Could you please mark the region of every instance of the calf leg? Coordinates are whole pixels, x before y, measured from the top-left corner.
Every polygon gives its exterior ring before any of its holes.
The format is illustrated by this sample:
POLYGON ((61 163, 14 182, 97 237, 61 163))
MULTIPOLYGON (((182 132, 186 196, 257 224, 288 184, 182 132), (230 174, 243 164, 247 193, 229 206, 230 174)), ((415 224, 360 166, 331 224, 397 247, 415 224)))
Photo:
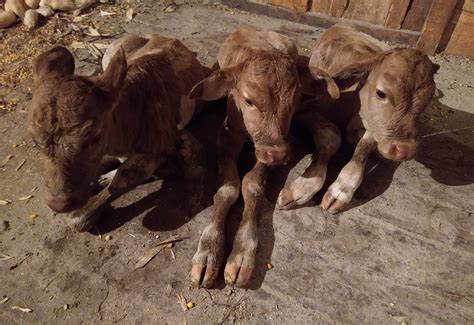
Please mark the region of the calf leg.
POLYGON ((258 241, 257 230, 257 218, 260 212, 262 198, 264 197, 266 180, 268 173, 268 166, 258 161, 253 169, 244 177, 242 185, 242 192, 244 200, 244 209, 242 219, 234 241, 233 248, 226 265, 224 273, 225 280, 227 284, 235 284, 239 287, 245 286, 250 279, 255 265, 255 258, 258 241))
POLYGON ((322 201, 322 207, 332 213, 338 213, 345 209, 352 199, 354 193, 360 185, 362 181, 365 167, 368 158, 370 154, 376 147, 376 142, 367 130, 358 143, 351 159, 344 167, 333 184, 329 188, 325 194, 322 201))
POLYGON ((67 217, 68 223, 72 228, 78 231, 88 231, 94 226, 104 208, 121 195, 131 190, 145 181, 152 176, 154 171, 158 168, 160 161, 157 157, 144 155, 134 155, 126 160, 117 170, 111 182, 95 196, 90 197, 86 205, 82 208, 73 212, 67 217))
POLYGON ((328 161, 331 157, 338 149, 341 142, 341 138, 339 130, 337 126, 327 120, 319 114, 307 113, 298 117, 296 123, 312 132, 316 148, 310 166, 306 169, 304 173, 288 185, 283 188, 279 195, 277 202, 278 206, 282 209, 287 209, 307 203, 321 188, 324 184, 326 176, 328 161))
POLYGON ((213 215, 210 223, 204 230, 201 236, 197 250, 192 260, 191 280, 196 286, 201 284, 205 287, 210 287, 214 282, 219 272, 223 257, 225 226, 225 219, 230 208, 239 197, 240 181, 236 165, 237 160, 243 145, 245 141, 244 137, 233 132, 225 126, 221 130, 218 142, 218 153, 219 157, 218 166, 219 180, 221 185, 214 196, 214 204, 213 215))

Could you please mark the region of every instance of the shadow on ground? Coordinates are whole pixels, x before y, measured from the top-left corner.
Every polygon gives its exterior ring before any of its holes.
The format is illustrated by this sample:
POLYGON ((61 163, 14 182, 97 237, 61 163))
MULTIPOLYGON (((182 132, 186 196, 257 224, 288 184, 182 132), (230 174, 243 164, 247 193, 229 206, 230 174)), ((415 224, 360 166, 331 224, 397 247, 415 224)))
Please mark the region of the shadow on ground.
MULTIPOLYGON (((181 166, 178 171, 163 180, 151 184, 156 190, 128 206, 106 210, 102 221, 99 225, 101 232, 108 232, 121 226, 144 212, 143 225, 148 229, 154 231, 172 231, 181 227, 201 211, 212 205, 212 198, 218 185, 215 145, 218 131, 225 115, 225 101, 210 103, 204 111, 188 128, 191 133, 202 146, 201 150, 205 157, 201 162, 205 166, 197 172, 186 170, 189 166, 181 166)), ((470 184, 474 182, 474 152, 468 142, 472 137, 472 130, 464 130, 457 133, 439 133, 446 130, 474 125, 474 115, 452 109, 436 99, 421 120, 420 126, 423 137, 416 160, 431 170, 431 177, 441 184, 453 186, 470 184)), ((304 134, 293 134, 292 146, 294 157, 288 165, 274 168, 267 182, 267 201, 264 202, 259 220, 259 243, 255 270, 249 288, 254 290, 260 288, 267 272, 266 263, 271 261, 275 238, 273 220, 277 197, 285 183, 289 173, 299 160, 312 152, 313 146, 310 137, 304 134)), ((385 159, 374 153, 369 160, 364 179, 350 208, 360 206, 384 193, 392 182, 394 174, 400 163, 385 159)), ((344 143, 341 148, 331 160, 325 185, 308 205, 319 204, 323 195, 329 186, 337 177, 338 173, 350 159, 354 148, 344 143)), ((241 197, 230 211, 227 219, 225 257, 230 254, 234 237, 241 219, 243 208, 243 201, 241 197)), ((245 146, 238 164, 241 177, 252 168, 254 161, 252 145, 245 146)), ((225 287, 222 273, 215 287, 221 289, 225 287)), ((299 169, 298 175, 304 171, 299 169)))

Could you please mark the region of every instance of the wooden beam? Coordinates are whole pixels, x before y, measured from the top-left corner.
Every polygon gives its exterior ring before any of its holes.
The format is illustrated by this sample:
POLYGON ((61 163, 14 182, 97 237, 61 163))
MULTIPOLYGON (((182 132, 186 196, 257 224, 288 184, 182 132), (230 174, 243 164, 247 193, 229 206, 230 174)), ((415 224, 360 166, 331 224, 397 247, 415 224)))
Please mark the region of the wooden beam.
POLYGON ((348 19, 340 19, 317 13, 312 12, 300 13, 283 8, 251 1, 239 0, 215 0, 222 4, 231 7, 238 8, 241 10, 258 14, 291 21, 321 28, 328 28, 337 23, 343 21, 350 24, 359 30, 372 36, 378 39, 399 44, 405 44, 411 46, 415 46, 420 34, 419 32, 403 30, 388 29, 383 26, 376 25, 360 21, 348 19))
POLYGON ((334 17, 338 18, 342 17, 348 5, 348 0, 332 0, 330 6, 330 15, 334 17))
POLYGON ((266 2, 269 4, 287 8, 290 9, 300 12, 304 12, 309 10, 309 4, 310 6, 309 0, 267 0, 266 2))
POLYGON ((389 12, 387 18, 385 22, 385 26, 388 28, 396 29, 400 29, 404 19, 407 13, 409 5, 410 5, 410 0, 392 0, 390 5, 389 12))
POLYGON ((329 0, 312 0, 311 11, 320 13, 330 15, 330 9, 331 1, 329 0))
POLYGON ((421 32, 420 37, 417 43, 417 48, 432 56, 436 51, 441 40, 443 34, 456 6, 457 0, 434 0, 429 11, 428 16, 426 19, 421 32))
POLYGON ((447 43, 445 50, 450 53, 458 55, 466 56, 470 58, 474 59, 474 14, 468 11, 462 10, 456 10, 456 11, 450 24, 450 28, 452 32, 447 43))
POLYGON ((456 6, 457 9, 462 9, 463 11, 467 11, 471 13, 474 13, 474 0, 465 0, 464 2, 459 0, 456 6))

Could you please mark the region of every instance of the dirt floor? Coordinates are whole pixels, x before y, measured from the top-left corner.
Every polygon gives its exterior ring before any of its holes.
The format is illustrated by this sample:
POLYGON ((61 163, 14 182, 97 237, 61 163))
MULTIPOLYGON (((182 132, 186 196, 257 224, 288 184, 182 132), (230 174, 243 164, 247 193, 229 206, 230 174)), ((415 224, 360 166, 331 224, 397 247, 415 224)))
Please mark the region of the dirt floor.
MULTIPOLYGON (((306 53, 321 31, 313 27, 241 12, 217 5, 161 6, 152 1, 102 4, 76 15, 62 14, 51 19, 35 30, 28 31, 19 25, 0 32, 0 217, 0 324, 131 323, 144 324, 271 323, 294 324, 474 324, 474 107, 474 66, 471 60, 445 55, 434 57, 441 67, 436 79, 439 89, 431 106, 422 118, 423 142, 416 160, 398 164, 374 156, 368 173, 350 209, 336 216, 327 215, 318 205, 322 194, 306 207, 289 211, 275 210, 276 196, 286 180, 288 170, 276 169, 270 177, 266 200, 259 222, 259 247, 255 274, 248 290, 230 288, 221 281, 212 291, 191 287, 188 274, 200 234, 209 219, 215 183, 215 136, 224 112, 222 102, 211 104, 190 128, 205 149, 208 167, 202 180, 185 189, 180 172, 166 180, 145 184, 117 201, 104 215, 104 219, 93 233, 75 233, 68 229, 62 216, 54 214, 44 205, 38 152, 27 133, 26 113, 31 95, 31 61, 40 52, 56 43, 67 44, 77 58, 77 71, 82 74, 100 72, 99 56, 105 45, 126 33, 148 34, 155 33, 179 38, 198 54, 199 59, 209 67, 214 63, 219 44, 226 35, 242 24, 249 24, 277 31, 295 38, 301 53, 306 53), (135 269, 135 263, 149 249, 174 234, 186 239, 162 250, 143 268, 135 269), (179 294, 195 307, 185 312, 179 302, 179 294), (134 18, 126 23, 126 10, 133 7, 134 18), (13 306, 32 309, 30 313, 17 310, 13 306), (268 271, 267 262, 275 266, 268 271)), ((343 148, 331 162, 328 185, 350 154, 350 148, 343 148)), ((229 235, 235 230, 242 210, 241 201, 231 211, 228 224, 229 235)), ((288 179, 292 179, 304 169, 307 160, 290 170, 288 179)))

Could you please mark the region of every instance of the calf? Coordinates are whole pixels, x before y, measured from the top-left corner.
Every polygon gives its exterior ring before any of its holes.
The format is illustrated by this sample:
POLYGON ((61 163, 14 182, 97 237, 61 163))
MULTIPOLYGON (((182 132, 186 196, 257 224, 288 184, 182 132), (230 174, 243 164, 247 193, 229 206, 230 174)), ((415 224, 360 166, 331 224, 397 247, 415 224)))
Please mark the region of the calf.
POLYGON ((230 208, 239 197, 240 183, 236 163, 245 142, 252 141, 255 148, 256 163, 252 170, 245 175, 242 182, 242 193, 245 205, 241 222, 234 241, 233 247, 225 268, 225 282, 244 287, 248 282, 254 268, 257 243, 257 217, 259 213, 260 203, 264 195, 266 178, 269 170, 268 166, 286 163, 290 156, 288 134, 292 118, 298 108, 300 99, 300 82, 305 82, 306 88, 317 92, 321 88, 327 88, 333 96, 338 96, 338 88, 330 78, 318 75, 318 69, 309 70, 305 65, 298 72, 296 45, 288 38, 273 32, 257 30, 251 27, 244 27, 231 34, 221 45, 218 55, 219 70, 195 86, 189 96, 211 101, 227 95, 227 115, 222 125, 218 139, 218 174, 220 186, 214 197, 214 208, 211 222, 202 233, 197 251, 193 257, 191 275, 192 281, 198 285, 211 286, 217 277, 223 258, 225 218, 230 208))
POLYGON ((149 38, 128 36, 113 43, 103 57, 104 73, 91 77, 74 75, 75 66, 73 57, 67 49, 57 46, 40 55, 34 63, 34 88, 29 119, 29 129, 34 141, 40 147, 46 166, 45 180, 46 190, 46 203, 53 210, 59 213, 73 212, 68 219, 77 230, 84 231, 91 228, 105 205, 149 178, 162 163, 175 154, 177 144, 180 138, 180 129, 188 122, 195 108, 196 100, 188 98, 188 94, 194 84, 206 77, 209 71, 198 62, 194 54, 177 40, 154 35, 149 38), (111 177, 111 183, 96 195, 91 197, 91 183, 97 176, 101 162, 106 156, 125 157, 125 161, 111 177))
MULTIPOLYGON (((367 158, 372 151, 377 150, 385 158, 398 161, 410 160, 416 153, 418 144, 417 121, 430 102, 436 88, 433 76, 440 66, 432 63, 426 55, 416 49, 398 48, 390 50, 382 43, 370 36, 343 25, 335 25, 326 31, 315 44, 309 64, 329 73, 341 89, 352 87, 349 92, 343 92, 338 100, 316 100, 303 104, 312 110, 317 105, 317 113, 346 130, 347 141, 356 144, 355 154, 325 194, 322 201, 322 207, 332 213, 336 213, 345 209, 351 200, 354 193, 361 183, 367 158)), ((324 177, 301 177, 283 189, 278 200, 280 207, 287 208, 308 202, 320 189, 324 182, 324 177)), ((314 161, 305 173, 315 175, 322 167, 314 161)), ((333 137, 326 140, 339 143, 340 139, 333 137)))

